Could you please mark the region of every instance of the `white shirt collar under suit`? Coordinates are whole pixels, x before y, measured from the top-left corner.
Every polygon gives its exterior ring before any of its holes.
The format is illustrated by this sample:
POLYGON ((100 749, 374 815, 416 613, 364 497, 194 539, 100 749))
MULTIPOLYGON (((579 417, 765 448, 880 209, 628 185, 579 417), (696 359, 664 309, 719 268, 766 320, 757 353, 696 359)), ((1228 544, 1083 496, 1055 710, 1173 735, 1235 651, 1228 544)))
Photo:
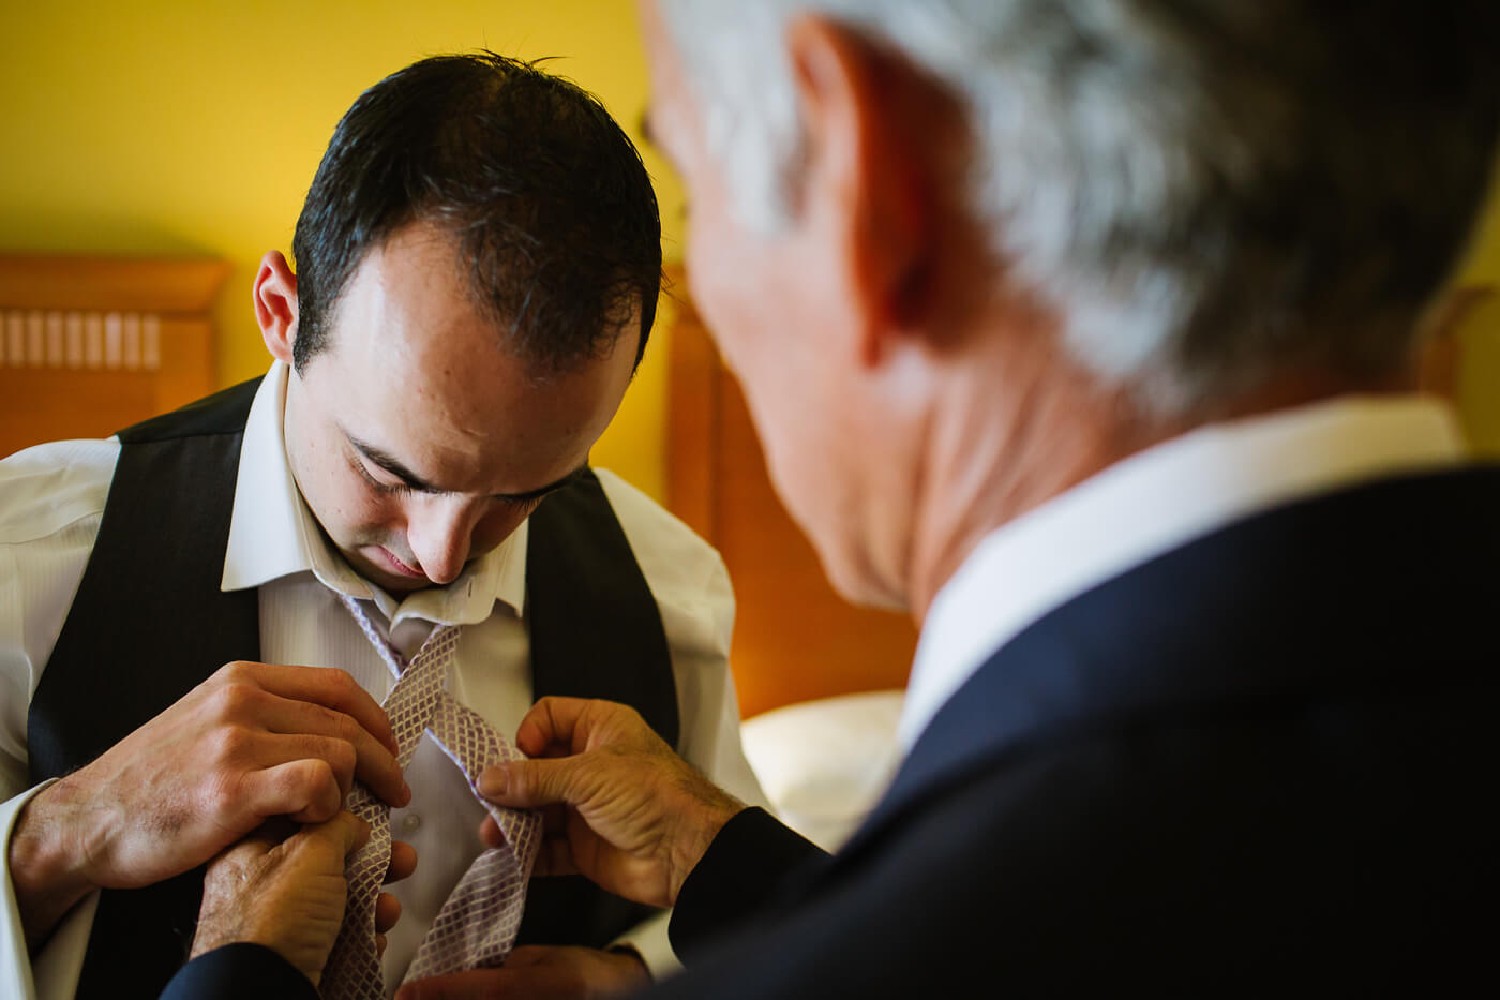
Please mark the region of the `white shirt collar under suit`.
POLYGON ((1447 406, 1426 396, 1346 397, 1268 415, 1206 426, 1129 457, 988 535, 938 593, 925 619, 898 730, 908 750, 945 701, 1000 647, 1031 623, 1090 588, 1160 554, 1260 510, 1381 477, 1457 465, 1466 454, 1457 422, 1447 406))

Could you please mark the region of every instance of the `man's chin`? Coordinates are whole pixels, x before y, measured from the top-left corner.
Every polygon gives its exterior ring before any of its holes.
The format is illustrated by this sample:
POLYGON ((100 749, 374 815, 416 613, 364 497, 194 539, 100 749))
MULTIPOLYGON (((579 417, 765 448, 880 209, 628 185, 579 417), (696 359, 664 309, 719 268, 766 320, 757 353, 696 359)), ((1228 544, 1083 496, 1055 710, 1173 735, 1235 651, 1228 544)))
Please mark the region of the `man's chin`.
POLYGON ((385 575, 371 581, 374 582, 389 593, 396 594, 408 594, 437 585, 426 579, 419 580, 385 575))

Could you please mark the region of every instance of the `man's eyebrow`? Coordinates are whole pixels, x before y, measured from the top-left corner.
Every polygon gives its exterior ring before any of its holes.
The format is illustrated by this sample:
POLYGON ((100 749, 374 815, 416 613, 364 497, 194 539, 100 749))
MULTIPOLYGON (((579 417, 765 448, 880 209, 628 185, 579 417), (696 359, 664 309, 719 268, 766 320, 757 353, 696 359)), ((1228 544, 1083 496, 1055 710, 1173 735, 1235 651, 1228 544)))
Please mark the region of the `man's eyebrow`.
POLYGON ((583 472, 586 466, 581 465, 570 472, 549 484, 534 490, 517 493, 511 493, 493 494, 494 498, 513 503, 522 503, 540 499, 551 493, 560 489, 567 485, 583 472))
POLYGON ((407 468, 404 464, 384 450, 363 441, 346 431, 345 436, 353 447, 368 460, 399 479, 407 486, 420 492, 433 493, 447 492, 428 482, 407 468))
MULTIPOLYGON (((410 488, 419 492, 438 494, 449 492, 425 480, 410 470, 396 458, 378 447, 369 444, 346 432, 346 436, 352 446, 364 457, 400 480, 410 488)), ((501 493, 492 495, 494 499, 512 503, 523 503, 542 498, 566 485, 582 472, 586 465, 581 465, 555 481, 533 490, 515 493, 501 493)))

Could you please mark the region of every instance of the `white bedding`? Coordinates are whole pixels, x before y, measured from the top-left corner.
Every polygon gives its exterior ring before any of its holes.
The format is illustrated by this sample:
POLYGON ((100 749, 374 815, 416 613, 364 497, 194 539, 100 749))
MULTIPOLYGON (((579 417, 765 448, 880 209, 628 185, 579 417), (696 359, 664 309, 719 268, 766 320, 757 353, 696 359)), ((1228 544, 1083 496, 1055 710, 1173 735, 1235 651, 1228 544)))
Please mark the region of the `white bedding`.
POLYGON ((903 690, 882 690, 796 703, 759 714, 741 723, 745 753, 781 820, 827 850, 837 849, 884 790, 900 758, 896 730, 902 704, 903 690))

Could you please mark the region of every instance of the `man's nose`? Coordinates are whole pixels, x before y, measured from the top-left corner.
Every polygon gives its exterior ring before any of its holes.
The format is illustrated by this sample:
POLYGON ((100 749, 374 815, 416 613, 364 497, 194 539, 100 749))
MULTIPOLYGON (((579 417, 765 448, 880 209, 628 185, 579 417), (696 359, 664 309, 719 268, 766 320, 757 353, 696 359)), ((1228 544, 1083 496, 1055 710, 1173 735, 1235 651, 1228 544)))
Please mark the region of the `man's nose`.
POLYGON ((454 581, 461 573, 469 557, 473 532, 482 512, 479 505, 460 497, 435 495, 423 498, 423 504, 408 514, 407 539, 423 573, 435 584, 445 585, 454 581))

